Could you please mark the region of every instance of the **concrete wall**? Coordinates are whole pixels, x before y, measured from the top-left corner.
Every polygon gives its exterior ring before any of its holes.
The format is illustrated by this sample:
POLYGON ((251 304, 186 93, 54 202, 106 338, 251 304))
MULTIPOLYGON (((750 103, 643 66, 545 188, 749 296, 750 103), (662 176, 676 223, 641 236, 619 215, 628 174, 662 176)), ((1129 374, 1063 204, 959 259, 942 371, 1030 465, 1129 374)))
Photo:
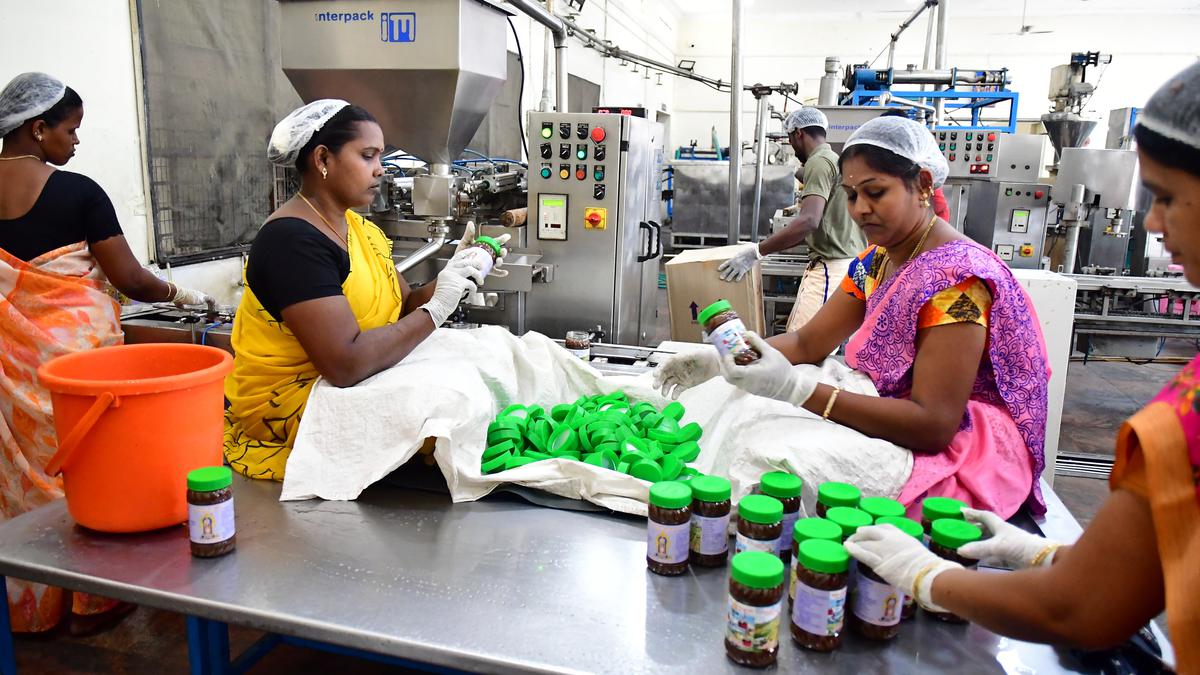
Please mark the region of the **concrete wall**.
MULTIPOLYGON (((1019 117, 1035 119, 1048 109, 1047 92, 1051 67, 1066 62, 1073 51, 1101 51, 1114 56, 1088 108, 1104 119, 1110 109, 1141 105, 1169 75, 1192 63, 1200 52, 1194 37, 1200 30, 1200 15, 1194 11, 1169 14, 1134 13, 1057 16, 1030 15, 1025 22, 1048 34, 1015 35, 1020 23, 1019 2, 1009 17, 948 16, 947 65, 965 68, 1010 68, 1013 89, 1020 93, 1019 117)), ((825 56, 840 56, 843 64, 870 62, 886 44, 889 36, 903 18, 902 14, 816 17, 795 12, 757 13, 752 8, 747 19, 744 82, 799 81, 801 101, 816 101, 825 56)), ((705 147, 714 124, 722 143, 728 143, 728 97, 695 83, 682 81, 677 85, 672 145, 682 145, 695 138, 705 147)), ((726 79, 729 75, 730 33, 728 12, 685 15, 679 30, 678 58, 695 59, 697 72, 726 79)), ((921 65, 926 21, 923 16, 903 35, 896 53, 896 66, 921 65)), ((753 129, 753 98, 747 94, 742 101, 745 129, 753 129)), ((1092 141, 1102 145, 1107 127, 1102 121, 1092 141)), ((886 53, 876 65, 886 67, 886 53)))

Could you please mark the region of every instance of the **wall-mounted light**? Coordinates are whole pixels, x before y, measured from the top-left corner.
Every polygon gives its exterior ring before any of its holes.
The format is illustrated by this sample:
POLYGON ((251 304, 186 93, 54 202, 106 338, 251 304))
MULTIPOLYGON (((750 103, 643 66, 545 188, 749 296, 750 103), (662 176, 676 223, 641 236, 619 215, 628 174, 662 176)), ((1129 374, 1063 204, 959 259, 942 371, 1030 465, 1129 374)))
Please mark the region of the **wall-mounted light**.
POLYGON ((683 59, 678 62, 677 67, 683 70, 690 72, 694 70, 696 64, 694 60, 683 59))

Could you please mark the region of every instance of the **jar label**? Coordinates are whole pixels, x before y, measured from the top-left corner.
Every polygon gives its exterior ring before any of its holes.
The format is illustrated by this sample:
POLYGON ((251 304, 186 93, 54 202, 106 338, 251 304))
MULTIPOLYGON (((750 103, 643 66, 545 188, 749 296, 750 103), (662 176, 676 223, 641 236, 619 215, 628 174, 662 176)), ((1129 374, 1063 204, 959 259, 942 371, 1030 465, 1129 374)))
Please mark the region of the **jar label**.
POLYGON ((188 509, 189 515, 188 523, 190 540, 198 544, 216 544, 227 540, 235 535, 234 503, 232 498, 219 503, 204 506, 190 504, 188 509))
POLYGON ((878 582, 860 574, 853 602, 853 611, 855 616, 864 622, 878 626, 888 627, 897 625, 900 621, 904 596, 893 587, 887 584, 878 582))
POLYGON ((796 586, 795 598, 792 608, 792 622, 799 628, 808 633, 823 636, 831 636, 840 633, 843 627, 847 594, 847 588, 842 588, 830 591, 815 589, 800 581, 796 586))
POLYGON ((792 536, 795 524, 799 518, 799 511, 794 512, 784 512, 782 519, 782 534, 779 541, 779 548, 777 555, 781 554, 786 550, 790 551, 793 543, 792 536))
POLYGON ((647 557, 656 562, 664 564, 675 564, 687 561, 689 557, 690 522, 674 525, 664 525, 648 519, 647 538, 647 557))
POLYGON ((742 603, 731 597, 728 617, 727 638, 731 644, 745 652, 764 652, 777 649, 782 601, 768 606, 755 606, 742 603))
POLYGON ((728 553, 728 527, 730 519, 729 514, 718 517, 706 517, 694 514, 691 520, 690 549, 698 554, 707 555, 714 555, 728 553))
POLYGON ((589 361, 591 354, 591 349, 566 349, 569 353, 578 358, 585 361, 589 361))
POLYGON ((482 275, 485 279, 491 272, 495 264, 495 260, 490 253, 482 248, 473 246, 468 248, 464 251, 464 257, 468 262, 481 271, 482 275))
POLYGON ((746 329, 741 319, 727 321, 718 327, 709 336, 711 342, 718 350, 722 357, 731 354, 735 354, 751 349, 744 336, 746 329))
POLYGON ((747 551, 759 551, 778 555, 779 537, 768 540, 760 540, 747 537, 740 532, 736 534, 735 549, 735 554, 747 551))

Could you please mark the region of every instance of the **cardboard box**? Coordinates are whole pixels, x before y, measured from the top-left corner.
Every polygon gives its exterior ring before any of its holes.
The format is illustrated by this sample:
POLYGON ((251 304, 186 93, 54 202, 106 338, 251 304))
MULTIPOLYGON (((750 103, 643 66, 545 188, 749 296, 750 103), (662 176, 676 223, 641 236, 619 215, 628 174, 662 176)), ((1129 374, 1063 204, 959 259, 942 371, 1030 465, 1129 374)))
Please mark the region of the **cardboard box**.
POLYGON ((761 272, 761 264, 757 264, 740 282, 732 283, 721 280, 718 271, 720 264, 731 257, 739 246, 721 247, 683 251, 665 265, 672 340, 684 342, 702 342, 701 328, 697 320, 698 313, 714 301, 725 299, 729 301, 748 329, 764 334, 764 315, 761 272))

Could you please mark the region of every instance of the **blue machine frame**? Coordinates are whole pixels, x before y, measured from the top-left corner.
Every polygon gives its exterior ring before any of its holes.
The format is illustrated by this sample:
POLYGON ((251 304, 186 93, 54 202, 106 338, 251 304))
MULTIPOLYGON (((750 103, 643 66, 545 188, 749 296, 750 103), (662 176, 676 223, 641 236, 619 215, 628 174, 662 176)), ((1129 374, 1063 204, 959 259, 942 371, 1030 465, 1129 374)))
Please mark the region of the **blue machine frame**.
MULTIPOLYGON (((971 114, 970 125, 937 125, 934 131, 992 131, 1016 134, 1019 97, 1017 92, 1005 89, 1002 85, 982 85, 991 88, 982 90, 971 87, 961 88, 953 87, 939 91, 901 90, 892 89, 891 72, 886 82, 880 82, 877 77, 881 71, 861 69, 854 73, 855 89, 843 98, 842 104, 851 106, 878 105, 878 98, 887 91, 892 97, 916 101, 936 99, 944 99, 947 113, 968 109, 971 114), (980 119, 980 111, 984 108, 1008 102, 1008 124, 985 124, 980 119)), ((958 73, 957 69, 952 69, 952 73, 958 73)))

